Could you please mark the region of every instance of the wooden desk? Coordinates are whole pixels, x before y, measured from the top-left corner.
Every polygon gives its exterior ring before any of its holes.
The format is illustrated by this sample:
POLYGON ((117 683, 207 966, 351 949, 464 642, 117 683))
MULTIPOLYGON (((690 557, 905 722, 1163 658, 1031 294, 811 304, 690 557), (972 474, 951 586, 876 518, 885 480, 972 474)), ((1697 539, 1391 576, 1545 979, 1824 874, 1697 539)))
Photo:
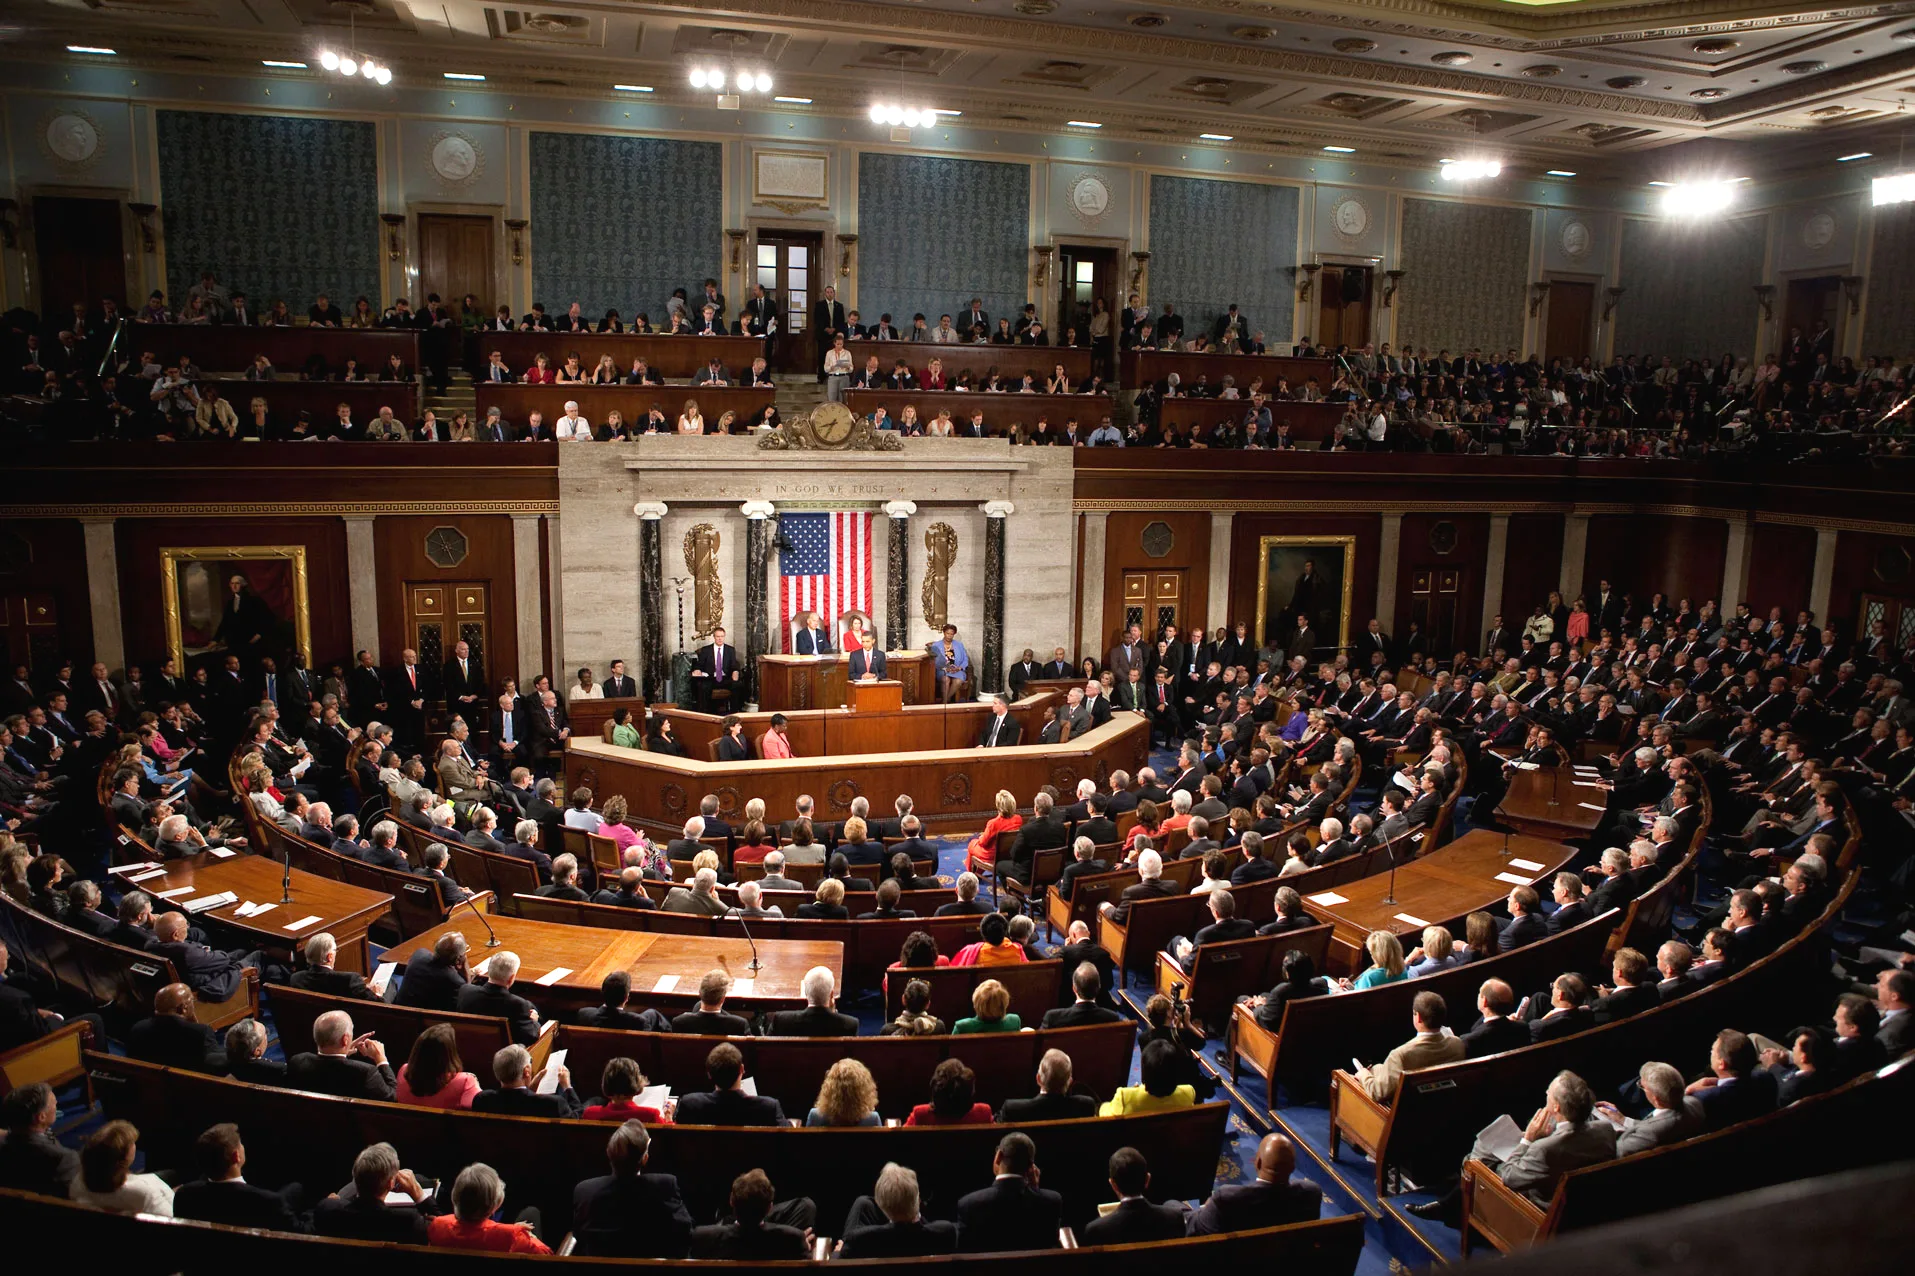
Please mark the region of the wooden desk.
POLYGON ((1507 839, 1509 857, 1504 857, 1505 835, 1487 830, 1476 830, 1431 853, 1398 866, 1395 876, 1395 904, 1381 902, 1390 894, 1390 874, 1385 871, 1333 888, 1348 902, 1326 905, 1304 895, 1304 906, 1312 916, 1335 925, 1328 960, 1334 974, 1356 974, 1369 965, 1363 942, 1371 930, 1384 929, 1405 936, 1421 930, 1425 924, 1446 924, 1504 899, 1516 883, 1498 880, 1498 873, 1516 874, 1532 885, 1552 877, 1574 854, 1573 848, 1551 840, 1515 835, 1507 839), (1509 862, 1514 858, 1542 864, 1542 869, 1516 868, 1509 862), (1399 914, 1421 919, 1411 923, 1399 914))
POLYGON ((382 368, 394 352, 417 374, 421 360, 418 330, 240 327, 228 325, 135 324, 130 325, 124 345, 134 357, 146 350, 157 354, 162 364, 184 355, 209 372, 241 372, 263 353, 281 373, 296 374, 311 354, 320 353, 335 371, 349 358, 356 360, 362 372, 382 368))
POLYGON ((1015 424, 1033 430, 1040 417, 1048 422, 1051 433, 1061 433, 1070 418, 1078 419, 1080 437, 1085 441, 1115 409, 1112 395, 1066 395, 937 391, 847 390, 844 401, 856 416, 870 416, 881 405, 893 421, 899 420, 906 405, 914 407, 920 422, 928 423, 941 408, 949 412, 954 426, 961 429, 967 425, 973 410, 982 411, 987 430, 995 437, 1008 436, 1015 424))
MULTIPOLYGON (((1327 444, 1333 437, 1336 426, 1342 419, 1347 405, 1327 402, 1308 403, 1292 400, 1272 400, 1268 402, 1274 424, 1289 422, 1293 440, 1299 443, 1314 442, 1327 444)), ((1242 418, 1249 408, 1248 399, 1231 400, 1182 397, 1162 400, 1159 405, 1159 421, 1165 425, 1175 424, 1196 428, 1206 428, 1223 421, 1242 418)))
POLYGON ((1589 837, 1605 818, 1607 790, 1595 781, 1579 781, 1571 766, 1533 770, 1511 770, 1507 792, 1494 813, 1518 832, 1534 837, 1570 841, 1589 837), (1586 809, 1582 803, 1592 803, 1597 809, 1586 809))
POLYGON ((1220 384, 1223 376, 1232 376, 1239 389, 1247 393, 1251 382, 1261 376, 1266 389, 1273 389, 1280 378, 1289 382, 1293 390, 1300 392, 1304 383, 1313 376, 1326 391, 1334 378, 1333 363, 1328 359, 1306 359, 1277 355, 1213 354, 1131 350, 1122 352, 1119 361, 1122 383, 1127 390, 1141 389, 1145 382, 1161 382, 1175 372, 1187 388, 1203 377, 1212 387, 1220 384))
POLYGON ((933 358, 939 359, 947 378, 954 380, 961 371, 970 370, 974 380, 982 380, 995 365, 1001 375, 1017 377, 1029 370, 1041 380, 1050 377, 1056 364, 1063 364, 1072 383, 1090 378, 1093 358, 1089 347, 1039 347, 1010 345, 944 344, 859 339, 847 341, 846 348, 853 354, 854 370, 863 370, 870 355, 878 356, 881 368, 888 373, 899 358, 920 376, 933 358))
POLYGON ((300 948, 314 933, 331 932, 338 944, 337 969, 370 974, 367 930, 385 916, 394 899, 391 895, 357 887, 294 869, 291 874, 292 903, 280 904, 284 864, 261 855, 241 854, 222 860, 208 852, 189 860, 174 860, 166 863, 166 876, 131 884, 135 888, 154 895, 188 886, 192 891, 167 901, 177 905, 196 897, 228 890, 238 896, 238 901, 198 914, 247 935, 260 946, 282 952, 300 948), (273 910, 253 918, 234 916, 239 903, 274 903, 273 910), (316 914, 321 920, 292 933, 285 929, 288 924, 316 914))
POLYGON ((324 430, 336 417, 336 406, 343 401, 350 406, 354 422, 363 425, 377 417, 380 406, 388 406, 410 432, 420 413, 420 385, 416 382, 325 382, 282 379, 269 382, 250 382, 235 378, 218 378, 210 380, 223 398, 230 402, 243 428, 250 419, 249 402, 254 397, 265 398, 273 422, 288 427, 302 410, 308 413, 314 426, 324 430))
POLYGON ((646 701, 641 697, 626 698, 585 699, 566 702, 573 737, 581 738, 602 739, 604 725, 612 720, 615 711, 621 707, 631 710, 633 724, 643 737, 646 717, 646 701))
MULTIPOLYGON (((846 708, 783 711, 789 743, 796 757, 842 756, 874 752, 902 752, 965 748, 975 745, 991 706, 974 702, 908 704, 898 709, 855 712, 846 708)), ((708 744, 718 738, 723 717, 661 704, 653 707, 653 713, 671 719, 675 736, 693 759, 708 759, 708 744)), ((1043 723, 1043 710, 1055 697, 1035 692, 1014 703, 1011 711, 1024 729, 1024 739, 1034 740, 1043 723)), ((761 710, 736 714, 744 724, 745 735, 756 751, 758 738, 768 729, 773 712, 761 710)), ((601 732, 588 735, 575 729, 574 739, 602 738, 601 732)))
POLYGON ((533 410, 541 413, 547 426, 562 416, 567 400, 578 401, 581 415, 595 427, 604 425, 610 411, 617 410, 627 425, 642 420, 655 403, 667 418, 666 432, 674 432, 679 416, 688 400, 696 400, 710 429, 727 410, 736 414, 735 430, 742 432, 750 420, 776 400, 775 389, 679 385, 652 386, 530 385, 481 381, 475 385, 476 407, 475 423, 483 421, 489 408, 498 406, 505 420, 522 428, 533 410))
POLYGON ((848 685, 848 708, 860 715, 902 711, 902 684, 895 680, 886 679, 872 682, 854 682, 848 685))
POLYGON ((446 930, 459 930, 471 946, 467 964, 474 969, 493 951, 511 950, 523 963, 514 990, 540 1004, 569 1011, 600 1003, 603 978, 617 969, 630 973, 634 992, 643 994, 645 1004, 691 1007, 697 1003, 699 979, 712 969, 723 969, 736 980, 754 979, 747 992, 735 987, 726 1000, 758 1011, 800 1008, 805 1004, 801 986, 805 973, 815 966, 826 966, 842 988, 844 945, 835 941, 758 939, 755 946, 763 969, 751 974, 752 943, 742 938, 603 929, 490 914, 485 920, 464 908, 455 910, 444 925, 394 945, 390 952, 401 962, 417 948, 429 949, 446 930), (570 972, 551 985, 538 985, 539 979, 561 966, 570 972), (502 947, 488 950, 487 920, 498 935, 502 947), (657 992, 660 977, 677 976, 675 988, 657 992))
MULTIPOLYGON (((761 710, 783 711, 833 708, 847 704, 848 655, 840 654, 821 657, 778 654, 767 654, 759 656, 757 690, 761 710)), ((931 703, 936 699, 932 663, 925 651, 886 652, 886 676, 900 682, 904 705, 931 703)))
POLYGON ((687 378, 706 365, 714 353, 733 374, 749 368, 753 359, 764 353, 764 340, 756 337, 708 337, 612 334, 514 333, 481 332, 476 341, 476 360, 468 371, 474 371, 489 361, 489 352, 497 350, 516 375, 533 366, 536 354, 544 353, 554 369, 562 365, 567 354, 578 353, 581 367, 589 372, 603 354, 610 354, 622 374, 629 374, 635 358, 644 358, 649 368, 665 377, 687 378))

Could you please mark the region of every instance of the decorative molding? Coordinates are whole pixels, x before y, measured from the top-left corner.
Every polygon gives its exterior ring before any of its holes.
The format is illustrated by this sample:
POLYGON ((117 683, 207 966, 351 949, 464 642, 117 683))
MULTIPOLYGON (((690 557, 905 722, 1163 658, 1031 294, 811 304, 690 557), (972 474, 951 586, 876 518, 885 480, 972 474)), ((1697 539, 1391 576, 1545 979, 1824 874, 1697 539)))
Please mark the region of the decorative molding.
POLYGON ((987 518, 996 519, 1006 518, 1015 512, 1015 504, 1008 500, 992 500, 980 504, 978 508, 987 518))
POLYGON ((104 133, 98 120, 84 109, 69 106, 48 112, 41 117, 37 135, 43 155, 59 169, 70 174, 84 171, 96 165, 105 155, 104 133))
POLYGON ((429 136, 423 154, 423 161, 429 176, 441 187, 455 191, 467 189, 474 185, 485 172, 486 156, 482 146, 470 135, 460 130, 443 130, 429 136))
POLYGON ((788 216, 828 209, 830 205, 829 194, 830 157, 829 152, 752 148, 752 203, 773 208, 788 216))
POLYGON ((634 505, 633 510, 634 515, 644 521, 659 521, 669 513, 669 506, 662 502, 639 502, 634 505))
POLYGON ((424 500, 416 501, 196 503, 31 504, 5 507, 7 518, 57 518, 102 519, 157 516, 195 518, 336 516, 501 514, 557 516, 560 511, 559 501, 467 500, 424 500))
POLYGON ((1097 228, 1106 220, 1115 202, 1110 186, 1103 174, 1089 169, 1079 169, 1065 175, 1066 204, 1077 221, 1088 227, 1097 228))
POLYGON ((907 500, 894 500, 883 503, 882 510, 886 516, 893 519, 908 518, 916 514, 919 506, 914 502, 907 500))

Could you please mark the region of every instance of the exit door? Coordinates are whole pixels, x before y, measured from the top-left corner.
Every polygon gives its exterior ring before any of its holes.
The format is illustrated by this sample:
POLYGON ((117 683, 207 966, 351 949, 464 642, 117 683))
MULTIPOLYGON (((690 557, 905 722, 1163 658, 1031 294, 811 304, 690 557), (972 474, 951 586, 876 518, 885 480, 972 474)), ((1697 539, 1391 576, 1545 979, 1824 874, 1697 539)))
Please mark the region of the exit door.
POLYGON ((1369 341, 1372 287, 1372 269, 1366 266, 1326 264, 1320 272, 1318 320, 1315 337, 1317 344, 1333 349, 1344 345, 1356 350, 1369 341))
POLYGON ((1130 624, 1138 625, 1148 640, 1154 643, 1168 626, 1176 624, 1181 632, 1185 628, 1187 595, 1184 569, 1166 570, 1127 570, 1122 574, 1123 597, 1123 613, 1117 632, 1122 633, 1130 624))
MULTIPOLYGON (((812 370, 812 348, 809 333, 810 308, 830 280, 820 263, 822 235, 799 232, 761 232, 757 238, 754 283, 764 288, 767 297, 780 303, 780 333, 767 360, 774 371, 797 372, 812 370)), ((734 308, 741 312, 744 298, 734 308)))
MULTIPOLYGON (((1409 619, 1416 623, 1425 639, 1424 651, 1439 653, 1452 652, 1457 649, 1460 604, 1464 577, 1460 568, 1445 566, 1412 568, 1409 619)), ((1469 645, 1469 631, 1465 631, 1463 646, 1469 645)))
MULTIPOLYGON (((1117 248, 1063 243, 1058 246, 1058 275, 1059 300, 1056 322, 1051 333, 1053 344, 1064 344, 1068 333, 1075 330, 1074 345, 1090 348, 1091 320, 1097 300, 1101 299, 1112 320, 1110 343, 1114 338, 1117 306, 1117 248)), ((1109 377, 1111 350, 1093 348, 1093 360, 1096 373, 1109 377)))

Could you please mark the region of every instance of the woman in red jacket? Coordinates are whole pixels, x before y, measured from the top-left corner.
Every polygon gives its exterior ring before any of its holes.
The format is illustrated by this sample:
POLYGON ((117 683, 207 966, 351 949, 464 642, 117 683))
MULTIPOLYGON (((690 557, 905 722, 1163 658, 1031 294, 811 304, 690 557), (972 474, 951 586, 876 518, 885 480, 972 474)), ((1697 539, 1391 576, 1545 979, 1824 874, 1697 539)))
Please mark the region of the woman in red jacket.
POLYGON ((966 856, 966 867, 973 872, 991 870, 1001 849, 1007 850, 1014 845, 1015 839, 1005 840, 1005 834, 1014 834, 1021 828, 1022 818, 1017 812, 1015 797, 1007 790, 999 790, 995 797, 996 814, 988 823, 980 835, 968 844, 966 856))

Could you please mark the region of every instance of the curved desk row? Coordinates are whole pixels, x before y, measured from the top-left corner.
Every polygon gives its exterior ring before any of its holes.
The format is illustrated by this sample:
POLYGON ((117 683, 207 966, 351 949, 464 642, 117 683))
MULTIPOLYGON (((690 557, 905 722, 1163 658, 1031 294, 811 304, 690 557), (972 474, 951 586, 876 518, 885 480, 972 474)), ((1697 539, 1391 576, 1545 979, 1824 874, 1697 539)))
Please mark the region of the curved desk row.
POLYGON ((990 749, 963 747, 718 763, 621 748, 597 740, 573 738, 564 758, 568 788, 588 784, 599 797, 622 794, 639 823, 660 831, 680 829, 705 794, 716 794, 727 822, 739 821, 746 801, 762 797, 769 812, 782 819, 801 794, 815 797, 817 819, 844 820, 855 797, 865 796, 876 813, 890 812, 898 795, 912 795, 919 816, 934 831, 978 829, 992 816, 994 793, 1006 788, 1025 806, 1037 788, 1049 783, 1067 797, 1082 777, 1104 784, 1113 770, 1135 771, 1147 763, 1149 725, 1144 717, 1123 712, 1104 725, 1063 744, 990 749))
MULTIPOLYGON (((790 748, 798 757, 842 757, 870 753, 968 749, 977 744, 992 714, 990 704, 964 700, 947 704, 927 701, 904 704, 901 708, 857 711, 841 707, 783 709, 790 748)), ((661 704, 653 706, 654 715, 671 720, 675 736, 691 759, 710 759, 709 745, 720 737, 725 715, 698 712, 661 704)), ((1011 705, 1010 716, 1020 724, 1023 740, 1036 741, 1043 725, 1045 707, 1062 699, 1059 693, 1047 690, 1030 693, 1011 705)), ((769 728, 773 712, 763 710, 736 714, 755 755, 760 751, 760 739, 769 728)), ((825 671, 846 667, 826 656, 820 664, 825 671)), ((811 664, 813 658, 791 658, 811 664)))

